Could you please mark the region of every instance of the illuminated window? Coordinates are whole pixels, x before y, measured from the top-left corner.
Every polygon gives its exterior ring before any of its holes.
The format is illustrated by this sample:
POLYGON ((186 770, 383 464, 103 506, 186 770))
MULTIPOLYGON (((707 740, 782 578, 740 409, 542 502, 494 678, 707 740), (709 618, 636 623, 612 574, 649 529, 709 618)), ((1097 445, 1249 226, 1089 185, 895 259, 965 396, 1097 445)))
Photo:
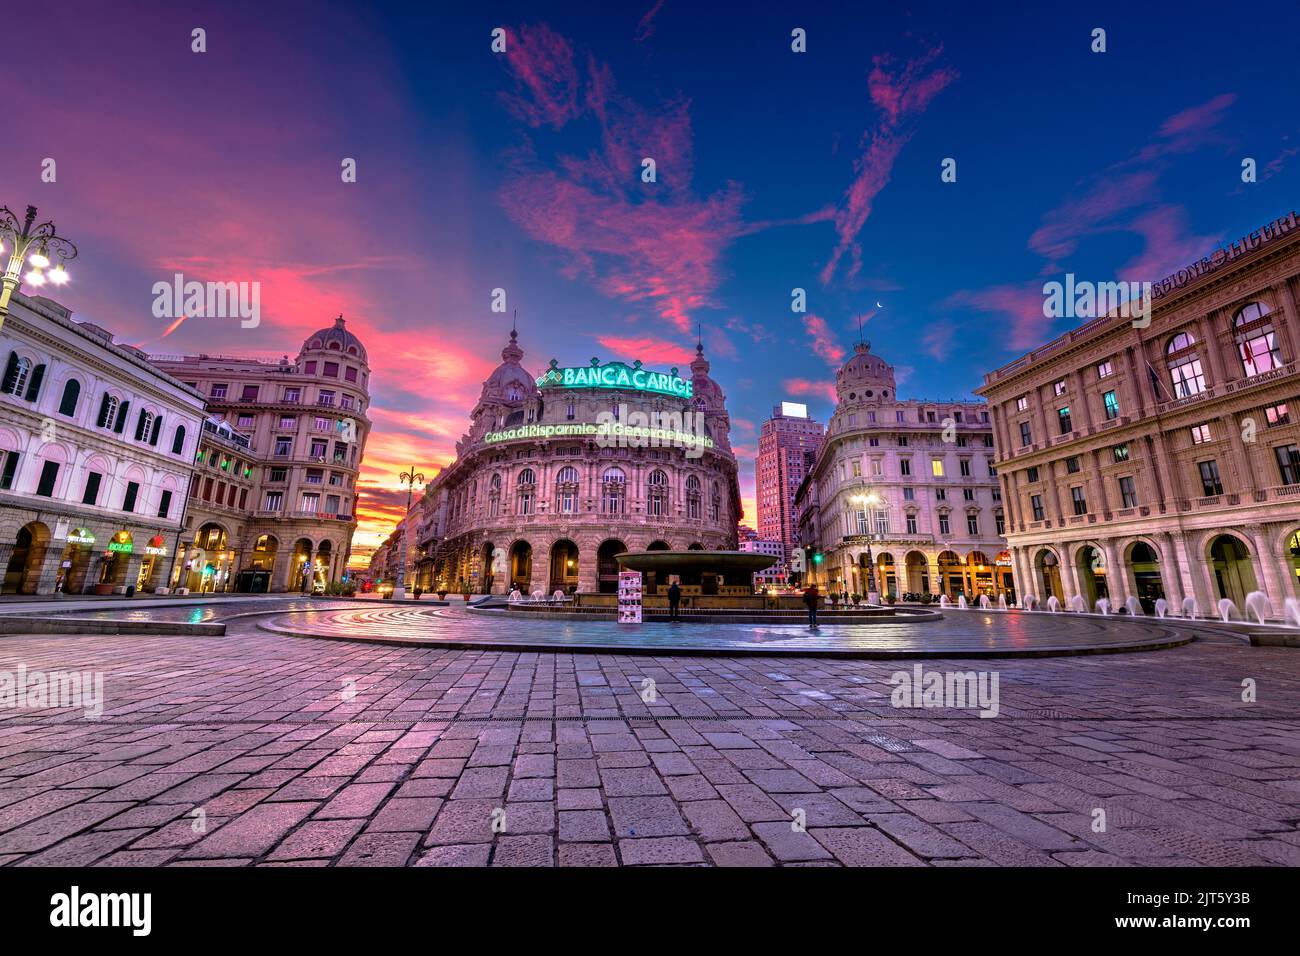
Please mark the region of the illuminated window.
POLYGON ((945 473, 943 459, 932 459, 932 476, 939 477, 943 477, 945 473))

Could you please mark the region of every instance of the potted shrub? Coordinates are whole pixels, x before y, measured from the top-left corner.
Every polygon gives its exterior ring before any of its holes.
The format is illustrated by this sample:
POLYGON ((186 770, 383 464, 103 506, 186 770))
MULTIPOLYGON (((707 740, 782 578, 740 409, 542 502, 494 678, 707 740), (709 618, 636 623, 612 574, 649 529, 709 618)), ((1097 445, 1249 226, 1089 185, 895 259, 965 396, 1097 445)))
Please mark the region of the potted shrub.
POLYGON ((929 605, 932 601, 932 596, 929 592, 925 592, 920 595, 920 600, 923 605, 929 605))
POLYGON ((855 606, 859 605, 861 599, 861 595, 855 592, 850 595, 851 603, 855 606))
POLYGON ((892 605, 896 603, 896 595, 891 592, 886 594, 884 599, 886 604, 892 605))

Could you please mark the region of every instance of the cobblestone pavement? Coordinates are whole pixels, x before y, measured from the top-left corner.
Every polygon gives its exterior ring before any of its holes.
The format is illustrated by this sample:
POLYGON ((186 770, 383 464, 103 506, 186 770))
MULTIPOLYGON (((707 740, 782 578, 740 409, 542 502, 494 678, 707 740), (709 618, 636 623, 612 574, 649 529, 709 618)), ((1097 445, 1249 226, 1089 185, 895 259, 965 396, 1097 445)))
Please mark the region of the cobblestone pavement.
MULTIPOLYGON (((625 650, 698 650, 703 648, 760 653, 877 656, 944 653, 961 655, 1072 653, 1095 649, 1152 648, 1186 642, 1193 632, 1185 625, 1175 625, 1147 618, 1139 622, 1127 618, 1072 614, 947 610, 943 618, 917 621, 898 618, 855 624, 836 624, 833 613, 824 614, 817 632, 801 624, 718 624, 653 622, 638 626, 621 625, 614 620, 546 620, 544 613, 391 606, 352 606, 340 609, 316 607, 262 619, 262 627, 279 633, 415 644, 448 644, 499 647, 517 646, 540 651, 578 646, 625 650)), ((1243 637, 1223 634, 1206 622, 1198 630, 1208 638, 1241 641, 1243 637)))
POLYGON ((913 662, 462 650, 302 640, 260 631, 254 619, 239 619, 224 637, 104 636, 11 636, 0 638, 0 671, 93 670, 105 673, 103 716, 89 721, 80 710, 0 709, 0 864, 7 865, 1000 865, 1300 865, 1300 656, 1293 650, 1200 641, 1170 650, 1084 657, 916 662, 930 671, 996 669, 999 716, 983 720, 971 709, 894 709, 890 676, 913 662), (1242 702, 1243 681, 1254 681, 1256 703, 1242 702))

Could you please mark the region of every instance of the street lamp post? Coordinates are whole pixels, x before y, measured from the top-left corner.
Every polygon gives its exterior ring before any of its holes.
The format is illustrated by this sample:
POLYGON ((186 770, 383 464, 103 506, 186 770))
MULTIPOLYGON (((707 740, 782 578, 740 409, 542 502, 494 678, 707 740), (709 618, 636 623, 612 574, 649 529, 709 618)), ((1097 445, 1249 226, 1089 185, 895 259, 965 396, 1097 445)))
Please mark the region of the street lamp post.
POLYGON ((399 481, 408 485, 408 495, 406 515, 404 520, 407 526, 403 531, 398 570, 398 580, 394 587, 393 596, 394 601, 405 598, 407 575, 407 566, 408 536, 412 532, 409 526, 412 501, 413 487, 415 483, 423 483, 426 477, 413 467, 408 471, 402 472, 399 476, 399 481))
POLYGON ((37 213, 36 206, 28 206, 22 221, 7 207, 0 207, 0 253, 9 252, 9 260, 0 283, 0 329, 8 313, 9 303, 13 292, 19 287, 24 278, 32 286, 42 286, 47 281, 60 286, 69 279, 63 263, 77 257, 77 248, 73 243, 57 234, 52 220, 34 226, 37 213), (25 277, 21 274, 25 262, 30 268, 25 277), (57 263, 51 267, 51 253, 58 259, 57 263))
POLYGON ((875 569, 874 557, 871 545, 872 537, 870 516, 867 509, 887 505, 885 498, 875 491, 866 491, 850 497, 850 502, 862 507, 867 526, 867 566, 868 586, 865 590, 868 604, 878 604, 880 600, 880 593, 876 588, 877 583, 875 569))

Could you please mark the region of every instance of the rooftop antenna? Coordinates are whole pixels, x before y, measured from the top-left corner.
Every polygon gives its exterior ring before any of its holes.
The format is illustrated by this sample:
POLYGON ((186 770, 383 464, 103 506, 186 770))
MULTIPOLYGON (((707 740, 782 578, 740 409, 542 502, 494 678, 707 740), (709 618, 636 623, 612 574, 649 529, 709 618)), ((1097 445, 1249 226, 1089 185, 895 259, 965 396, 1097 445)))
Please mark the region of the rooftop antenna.
POLYGON ((513 309, 512 328, 512 332, 517 333, 517 309, 513 309))
POLYGON ((857 319, 859 331, 859 344, 863 343, 863 322, 862 318, 861 313, 858 313, 857 319))
POLYGON ((702 352, 702 322, 697 320, 697 350, 702 352))

